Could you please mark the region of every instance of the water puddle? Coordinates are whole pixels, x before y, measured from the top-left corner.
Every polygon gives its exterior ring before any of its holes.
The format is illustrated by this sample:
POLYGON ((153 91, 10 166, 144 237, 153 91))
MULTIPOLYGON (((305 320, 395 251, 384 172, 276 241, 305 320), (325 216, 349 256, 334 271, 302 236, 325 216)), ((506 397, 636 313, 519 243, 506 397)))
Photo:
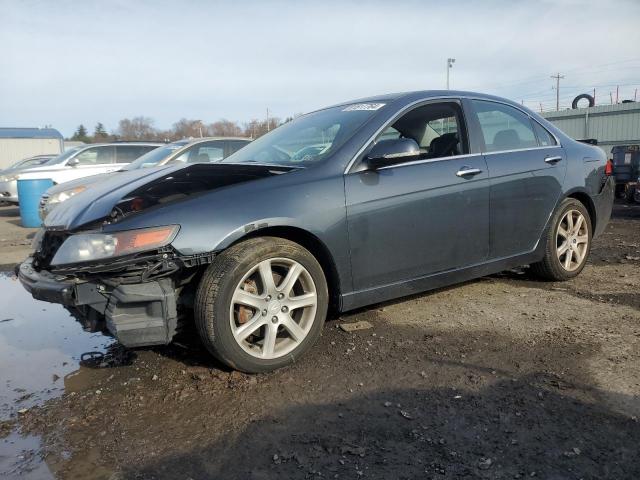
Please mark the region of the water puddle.
MULTIPOLYGON (((11 272, 0 272, 0 421, 15 417, 23 409, 28 409, 64 393, 66 387, 72 389, 81 381, 82 372, 91 370, 79 367, 82 355, 87 352, 103 352, 115 341, 98 333, 86 333, 69 312, 59 305, 34 300, 11 272)), ((53 478, 38 452, 41 440, 33 436, 21 436, 18 432, 13 432, 0 440, 0 478, 41 479, 53 478)))
POLYGON ((0 478, 7 479, 42 480, 53 480, 54 476, 39 454, 40 441, 38 437, 30 435, 22 436, 15 431, 6 437, 0 440, 0 478))

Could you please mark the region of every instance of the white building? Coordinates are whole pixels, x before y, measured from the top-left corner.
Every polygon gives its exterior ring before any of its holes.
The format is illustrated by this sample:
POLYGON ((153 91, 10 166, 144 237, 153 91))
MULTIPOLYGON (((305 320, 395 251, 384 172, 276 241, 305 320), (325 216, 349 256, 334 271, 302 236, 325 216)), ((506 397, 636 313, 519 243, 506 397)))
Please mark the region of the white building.
POLYGON ((55 129, 49 128, 0 128, 0 170, 6 168, 19 160, 36 155, 49 154, 58 154, 64 152, 64 142, 63 137, 60 132, 55 129))

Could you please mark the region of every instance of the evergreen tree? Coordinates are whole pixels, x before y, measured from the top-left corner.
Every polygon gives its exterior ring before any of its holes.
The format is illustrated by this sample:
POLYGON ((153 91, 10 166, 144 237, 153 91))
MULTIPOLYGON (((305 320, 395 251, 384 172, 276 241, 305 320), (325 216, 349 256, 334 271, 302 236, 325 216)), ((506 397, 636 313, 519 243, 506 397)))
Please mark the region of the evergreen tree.
POLYGON ((80 124, 71 139, 75 141, 79 141, 87 143, 91 142, 90 141, 87 131, 83 124, 80 124))
POLYGON ((104 126, 101 122, 98 122, 95 126, 94 131, 93 138, 94 136, 94 141, 103 141, 107 140, 109 136, 104 126))

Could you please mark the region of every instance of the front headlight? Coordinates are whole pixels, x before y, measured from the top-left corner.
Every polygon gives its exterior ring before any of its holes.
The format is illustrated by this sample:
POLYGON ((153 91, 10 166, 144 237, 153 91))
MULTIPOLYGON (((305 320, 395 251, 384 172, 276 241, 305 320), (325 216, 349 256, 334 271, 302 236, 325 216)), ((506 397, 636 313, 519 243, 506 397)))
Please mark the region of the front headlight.
POLYGON ((46 203, 51 204, 59 203, 63 202, 67 200, 73 196, 83 191, 88 187, 84 186, 79 186, 70 189, 59 192, 54 194, 49 197, 46 203))
POLYGON ((156 249, 168 245, 175 237, 179 229, 177 225, 156 227, 103 234, 99 233, 78 234, 72 235, 66 239, 53 258, 50 265, 59 265, 84 262, 128 255, 134 253, 156 249))

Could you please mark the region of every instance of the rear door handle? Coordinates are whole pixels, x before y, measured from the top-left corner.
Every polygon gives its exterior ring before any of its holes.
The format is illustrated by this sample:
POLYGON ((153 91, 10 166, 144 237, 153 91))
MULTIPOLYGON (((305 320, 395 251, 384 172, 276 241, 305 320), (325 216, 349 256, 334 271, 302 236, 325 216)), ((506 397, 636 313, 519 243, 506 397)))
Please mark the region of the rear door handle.
POLYGON ((549 164, 555 164, 561 161, 563 157, 559 156, 549 156, 545 158, 544 161, 549 164))
POLYGON ((482 173, 482 170, 477 168, 462 167, 461 169, 456 172, 456 176, 463 178, 465 177, 472 176, 482 173))

